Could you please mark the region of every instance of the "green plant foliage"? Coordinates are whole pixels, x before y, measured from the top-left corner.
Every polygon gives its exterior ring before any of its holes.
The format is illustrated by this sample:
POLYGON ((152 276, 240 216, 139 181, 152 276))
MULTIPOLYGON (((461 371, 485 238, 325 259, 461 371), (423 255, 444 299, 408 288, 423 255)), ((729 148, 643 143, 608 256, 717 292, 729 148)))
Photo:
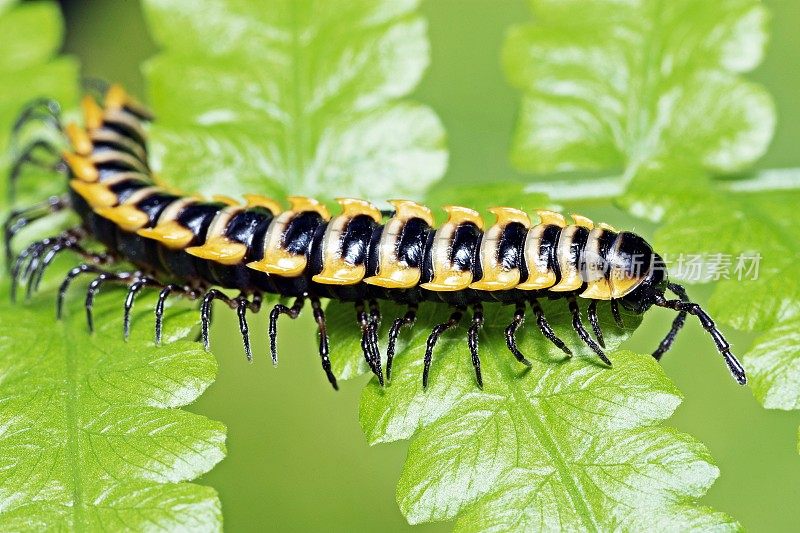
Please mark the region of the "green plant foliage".
MULTIPOLYGON (((800 190, 754 192, 746 194, 724 191, 714 185, 706 186, 693 182, 691 195, 696 195, 696 201, 681 192, 680 185, 673 194, 664 191, 663 202, 658 208, 665 212, 662 225, 655 234, 654 245, 668 254, 704 257, 710 274, 713 274, 717 254, 730 255, 733 263, 726 279, 720 278, 710 302, 714 314, 722 321, 740 329, 758 330, 773 326, 775 322, 796 315, 800 306, 800 271, 795 263, 800 250, 792 234, 796 226, 793 220, 800 197, 800 190), (760 255, 758 270, 747 277, 743 271, 740 277, 735 271, 737 258, 742 253, 746 257, 760 255)), ((673 184, 686 178, 668 171, 673 184)), ((625 201, 634 201, 636 192, 630 192, 625 201)))
MULTIPOLYGON (((507 352, 502 329, 512 320, 509 307, 488 306, 481 347, 485 389, 477 389, 463 328, 445 335, 435 351, 429 390, 421 387, 422 358, 429 329, 448 315, 443 306, 423 305, 417 325, 403 332, 390 387, 381 389, 373 379, 363 391, 359 419, 370 443, 412 439, 397 491, 399 506, 410 522, 455 520, 458 530, 581 529, 734 529, 734 520, 697 503, 719 473, 704 446, 692 438, 660 425, 680 403, 680 395, 651 357, 619 349, 641 319, 625 315, 626 330, 617 328, 604 305, 600 315, 614 369, 605 368, 576 337, 564 301, 545 304, 547 318, 576 354, 570 361, 542 337, 531 319, 518 338, 534 366, 527 370, 507 352)), ((447 157, 442 126, 429 108, 403 99, 417 84, 429 61, 426 28, 415 1, 341 2, 216 0, 199 6, 185 0, 145 0, 149 24, 163 51, 144 68, 159 121, 153 127, 154 153, 168 183, 192 190, 230 194, 249 192, 360 196, 376 199, 418 195, 443 174, 447 157)), ((773 132, 774 112, 766 91, 740 77, 759 63, 766 38, 764 8, 750 0, 615 3, 608 0, 532 0, 538 23, 511 31, 504 56, 508 76, 526 93, 514 147, 515 162, 523 170, 623 169, 633 183, 625 201, 632 211, 666 222, 657 242, 671 249, 688 217, 702 228, 686 242, 717 242, 712 226, 745 209, 734 193, 723 193, 712 225, 699 220, 710 212, 680 212, 695 190, 717 193, 706 172, 739 170, 762 154, 773 132), (670 183, 675 194, 662 194, 659 172, 687 177, 670 183), (616 86, 607 72, 622 72, 616 86)), ((111 298, 98 300, 98 333, 86 335, 81 313, 73 311, 64 324, 54 323, 45 295, 29 307, 0 307, 9 320, 0 333, 0 353, 8 378, 0 382, 0 407, 17 416, 1 434, 0 527, 219 529, 220 507, 213 490, 185 482, 207 471, 224 456, 224 429, 220 424, 178 409, 195 399, 214 379, 215 361, 186 339, 196 322, 195 316, 169 314, 173 344, 157 350, 150 341, 149 319, 138 313, 131 342, 120 341, 119 302, 111 298)), ((776 406, 792 406, 791 375, 776 376, 775 367, 795 361, 770 346, 792 324, 795 293, 780 293, 754 306, 739 325, 776 327, 757 343, 747 361, 755 372, 754 390, 776 406)), ((366 373, 352 306, 333 302, 327 307, 334 369, 342 379, 366 373)), ((436 188, 429 198, 484 208, 491 204, 530 208, 550 205, 545 196, 525 194, 520 185, 507 184, 452 191, 436 188)), ((38 65, 58 46, 29 30, 42 43, 13 52, 38 65)), ((0 23, 20 10, 53 10, 38 2, 9 10, 0 0, 0 23)), ((383 332, 402 308, 385 304, 383 332)), ((719 246, 747 250, 750 241, 732 238, 719 246)), ((769 223, 780 228, 781 212, 769 223)))
MULTIPOLYGON (((0 3, 0 33, 3 37, 2 53, 0 57, 0 84, 3 88, 3 95, 0 101, 0 146, 5 147, 12 124, 23 105, 38 97, 51 97, 66 105, 71 105, 76 99, 78 64, 73 58, 56 55, 61 45, 63 30, 58 4, 49 2, 19 3, 11 0, 0 3)), ((6 180, 0 180, 0 200, 5 201, 7 184, 6 180)), ((8 156, 7 150, 3 149, 0 155, 0 168, 5 168, 8 156)))
POLYGON ((655 235, 655 247, 675 257, 701 257, 701 267, 713 278, 720 277, 708 305, 717 319, 740 329, 763 332, 743 359, 755 397, 767 408, 800 409, 800 344, 795 333, 800 312, 800 249, 796 237, 796 211, 800 201, 800 189, 771 190, 772 183, 763 179, 750 179, 731 182, 726 187, 698 176, 697 172, 675 172, 673 168, 653 165, 634 181, 623 202, 637 212, 659 213, 662 225, 655 235), (654 185, 665 182, 668 175, 670 187, 654 185), (715 271, 728 273, 723 276, 714 275, 715 271))
POLYGON ((255 2, 243 0, 218 0, 200 5, 190 1, 146 0, 145 7, 154 37, 165 50, 145 66, 151 103, 160 119, 152 130, 157 149, 155 153, 171 183, 188 189, 226 193, 287 191, 294 195, 353 196, 384 200, 393 195, 416 196, 444 173, 447 159, 442 124, 429 108, 401 98, 415 88, 429 61, 426 23, 416 12, 418 1, 341 1, 321 2, 286 0, 255 2))
POLYGON ((217 361, 198 344, 187 340, 196 325, 196 311, 170 311, 167 323, 168 346, 157 348, 152 344, 152 298, 143 298, 134 319, 132 337, 126 344, 121 337, 121 306, 118 297, 99 298, 96 307, 98 330, 90 336, 78 298, 68 302, 68 317, 61 323, 53 319, 53 295, 51 291, 27 305, 0 304, 3 326, 0 336, 0 366, 4 369, 0 388, 0 409, 4 423, 0 438, 0 529, 11 531, 46 529, 79 530, 168 529, 221 530, 220 504, 214 489, 185 482, 211 469, 225 454, 225 428, 221 423, 178 409, 195 399, 214 381, 217 361))
POLYGON ((504 50, 504 64, 510 82, 524 92, 522 108, 512 150, 513 161, 521 170, 539 172, 598 169, 625 169, 629 171, 642 162, 661 157, 684 158, 710 170, 730 172, 744 168, 763 154, 773 134, 775 118, 770 95, 761 87, 740 77, 760 63, 767 38, 767 10, 756 0, 678 1, 638 0, 624 4, 611 0, 530 0, 536 22, 511 29, 504 50))
POLYGON ((797 317, 780 321, 757 339, 745 358, 746 367, 752 376, 751 385, 754 395, 768 409, 800 409, 800 321, 797 317))
MULTIPOLYGON (((445 312, 420 317, 409 345, 398 356, 392 385, 383 391, 373 380, 362 395, 361 422, 370 443, 412 438, 411 450, 398 487, 398 503, 411 523, 457 519, 457 530, 502 530, 531 528, 606 529, 737 527, 730 518, 696 504, 717 475, 706 451, 694 440, 654 424, 670 416, 679 396, 648 357, 612 351, 617 366, 612 373, 593 365, 591 353, 568 363, 555 363, 560 354, 541 337, 525 337, 526 351, 538 358, 529 374, 519 373, 505 348, 502 328, 511 321, 508 309, 488 312, 482 346, 486 390, 476 390, 465 341, 443 341, 435 358, 431 389, 422 391, 420 377, 425 340, 433 324, 445 320, 445 312), (663 399, 656 409, 641 406, 654 398, 663 399)), ((668 186, 689 195, 705 191, 709 171, 739 171, 764 153, 774 130, 774 109, 766 90, 740 77, 760 62, 766 37, 766 11, 755 1, 725 1, 716 3, 639 1, 621 6, 612 2, 533 0, 536 23, 512 29, 505 46, 504 63, 511 82, 525 92, 512 156, 519 169, 538 172, 573 170, 621 170, 626 181, 637 177, 626 200, 633 211, 656 219, 685 198, 661 194, 668 186), (679 171, 686 180, 663 179, 679 171)), ((563 306, 550 306, 547 314, 561 336, 573 337, 563 306)), ((352 374, 367 371, 364 363, 350 358, 347 369, 352 374)), ((340 342, 358 355, 358 336, 340 342)), ((494 194, 486 189, 476 195, 481 206, 494 194)), ((617 331, 612 347, 625 338, 617 331)))
MULTIPOLYGON (((434 352, 430 387, 423 391, 421 378, 426 340, 432 325, 444 321, 450 312, 443 306, 432 304, 423 307, 416 325, 402 335, 390 385, 382 389, 373 378, 361 396, 360 421, 370 444, 411 438, 411 448, 397 488, 398 503, 410 523, 456 519, 456 531, 624 529, 633 530, 658 524, 660 530, 710 527, 736 528, 733 519, 697 505, 696 499, 704 494, 718 474, 706 449, 693 438, 656 424, 670 415, 680 402, 680 395, 651 357, 617 349, 642 319, 625 314, 626 330, 618 329, 605 305, 599 311, 614 368, 605 368, 574 334, 564 302, 546 302, 545 312, 558 335, 566 340, 576 354, 571 360, 544 338, 533 322, 519 332, 520 349, 533 360, 530 370, 519 364, 506 349, 503 329, 511 320, 511 308, 494 306, 488 310, 480 347, 485 389, 477 389, 463 327, 444 336, 434 352)), ((346 358, 354 373, 367 371, 359 360, 358 334, 338 332, 334 360, 346 358)), ((384 306, 384 323, 404 312, 400 306, 384 306)), ((353 313, 332 303, 328 311, 333 317, 353 313)))
MULTIPOLYGON (((136 328, 129 343, 122 342, 120 300, 99 298, 97 306, 98 332, 91 337, 86 330, 81 306, 63 322, 55 322, 52 289, 26 305, 8 303, 8 278, 4 264, 0 272, 0 375, 0 419, 4 420, 0 432, 0 527, 3 531, 185 528, 195 530, 221 529, 220 503, 214 490, 185 482, 211 469, 225 454, 225 429, 220 423, 177 409, 191 402, 215 379, 216 360, 186 339, 196 322, 194 313, 169 316, 170 341, 177 341, 157 350, 152 344, 150 319, 136 328)), ((9 152, 6 148, 11 125, 23 106, 37 97, 52 98, 68 108, 77 100, 78 64, 70 57, 56 57, 64 30, 57 4, 45 2, 25 3, 1 2, 0 27, 4 41, 0 67, 0 84, 4 89, 0 110, 0 167, 5 168, 9 152)), ((37 201, 51 191, 63 192, 66 183, 61 175, 27 171, 23 176, 23 204, 30 201, 27 193, 35 191, 37 201)), ((48 219, 47 234, 58 231, 60 220, 48 219)), ((0 180, 0 198, 5 201, 7 180, 0 180)), ((23 144, 41 135, 35 131, 21 139, 23 144)))
MULTIPOLYGON (((800 349, 791 332, 800 310, 800 271, 795 261, 800 254, 796 241, 796 210, 800 197, 797 188, 764 176, 738 181, 714 180, 712 174, 743 171, 765 152, 775 127, 775 110, 767 91, 741 77, 761 62, 767 35, 768 11, 756 0, 722 0, 714 2, 663 2, 640 0, 622 9, 605 2, 533 0, 537 23, 513 29, 507 40, 504 57, 509 80, 524 91, 523 107, 512 156, 520 169, 544 172, 574 169, 622 170, 622 181, 628 190, 618 203, 634 214, 662 224, 652 241, 658 251, 676 261, 696 257, 706 281, 718 281, 708 307, 717 320, 737 328, 764 332, 744 360, 753 393, 766 407, 790 409, 800 406, 797 383, 800 349), (609 71, 622 74, 608 78, 609 71)), ((697 282, 694 272, 672 272, 675 278, 697 282)))

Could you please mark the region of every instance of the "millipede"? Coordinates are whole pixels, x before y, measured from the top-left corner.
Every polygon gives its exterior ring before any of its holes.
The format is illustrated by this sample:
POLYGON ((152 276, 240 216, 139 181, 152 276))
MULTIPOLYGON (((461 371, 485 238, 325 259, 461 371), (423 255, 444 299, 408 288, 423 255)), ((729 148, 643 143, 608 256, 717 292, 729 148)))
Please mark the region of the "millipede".
POLYGON ((575 215, 568 218, 550 210, 537 210, 535 223, 527 212, 511 207, 493 207, 494 222, 487 226, 477 211, 465 207, 445 205, 446 221, 437 227, 431 209, 410 200, 390 200, 385 211, 362 199, 339 198, 340 211, 332 217, 324 204, 308 197, 289 196, 287 210, 281 203, 257 194, 245 195, 243 202, 219 195, 209 199, 178 194, 158 184, 149 165, 145 124, 153 119, 151 112, 116 83, 86 95, 81 102, 84 124, 63 124, 58 103, 43 98, 24 107, 13 128, 12 140, 33 120, 53 128, 69 148, 62 151, 56 142, 40 138, 16 149, 9 176, 12 199, 23 168, 31 164, 65 174, 69 191, 10 214, 3 227, 13 300, 24 285, 28 297, 37 289, 48 266, 60 252, 72 251, 84 260, 68 272, 57 292, 57 317, 61 317, 64 299, 72 280, 91 274, 84 305, 89 329, 93 330, 93 303, 103 284, 113 283, 125 285, 123 333, 127 339, 134 300, 145 287, 160 291, 155 306, 155 341, 160 343, 166 300, 175 295, 200 301, 201 339, 208 350, 213 300, 220 300, 236 311, 247 358, 252 359, 247 313, 259 312, 267 292, 294 299, 291 305, 276 304, 269 313, 268 335, 272 360, 277 364, 277 323, 281 314, 296 319, 308 301, 318 328, 319 358, 330 384, 338 388, 331 366, 323 298, 354 303, 354 324, 361 328, 361 346, 367 365, 384 386, 384 371, 378 341, 381 299, 408 306, 404 314, 393 321, 387 338, 385 378, 389 381, 398 338, 402 329, 414 326, 418 306, 430 302, 446 303, 452 311, 447 321, 434 326, 427 339, 422 384, 426 388, 435 345, 445 331, 457 327, 469 312, 467 338, 478 387, 482 387, 478 339, 483 323, 483 304, 492 303, 514 305, 513 320, 504 331, 509 352, 523 365, 531 364, 517 346, 516 336, 529 307, 542 334, 569 357, 573 352, 548 324, 539 299, 565 299, 572 318, 572 328, 603 364, 611 367, 597 315, 598 303, 607 302, 618 325, 623 325, 619 306, 639 315, 656 306, 677 311, 670 330, 652 355, 658 360, 669 349, 689 314, 695 316, 711 337, 737 383, 746 384, 745 371, 709 315, 677 284, 669 281, 664 261, 641 236, 575 215), (65 209, 76 212, 81 223, 54 236, 34 242, 13 256, 13 238, 29 223, 65 209), (586 314, 592 333, 583 324, 579 299, 587 300, 586 314), (89 240, 105 247, 98 253, 86 245, 89 240), (127 271, 117 264, 134 265, 127 271), (239 291, 236 297, 222 291, 239 291))

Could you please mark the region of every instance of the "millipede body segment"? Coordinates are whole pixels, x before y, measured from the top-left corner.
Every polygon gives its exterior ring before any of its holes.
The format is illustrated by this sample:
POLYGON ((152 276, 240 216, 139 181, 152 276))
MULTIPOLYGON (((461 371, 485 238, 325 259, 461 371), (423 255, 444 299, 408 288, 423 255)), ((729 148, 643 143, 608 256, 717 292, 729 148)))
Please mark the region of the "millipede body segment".
POLYGON ((572 352, 548 325, 537 298, 566 298, 573 317, 573 325, 583 341, 609 366, 596 309, 599 301, 608 301, 619 322, 618 305, 639 314, 654 305, 678 311, 672 329, 653 355, 658 358, 670 347, 687 314, 696 315, 712 337, 738 383, 746 383, 745 372, 709 316, 689 299, 681 286, 669 282, 663 261, 641 237, 577 215, 568 217, 542 209, 533 216, 512 207, 493 207, 494 220, 487 224, 472 208, 445 205, 447 220, 437 228, 430 208, 408 200, 391 200, 391 211, 382 211, 366 200, 338 198, 340 209, 334 214, 314 198, 288 197, 289 207, 258 194, 246 195, 243 202, 219 195, 208 199, 178 194, 156 184, 148 164, 144 122, 151 119, 149 111, 114 84, 105 91, 102 105, 91 95, 83 99, 84 126, 62 126, 56 103, 37 100, 23 112, 14 129, 18 132, 30 120, 44 120, 64 134, 71 148, 62 152, 41 140, 20 149, 11 173, 12 190, 23 166, 31 164, 62 170, 68 177, 69 193, 12 214, 5 225, 6 249, 10 259, 14 234, 31 221, 68 207, 80 214, 82 225, 23 249, 12 264, 13 295, 24 280, 28 293, 36 289, 45 268, 62 249, 77 252, 87 261, 70 271, 59 292, 58 313, 71 279, 88 272, 94 275, 86 299, 87 318, 91 327, 93 298, 105 282, 125 283, 129 289, 125 304, 125 335, 134 298, 146 286, 161 290, 156 309, 156 338, 160 339, 165 299, 174 294, 201 299, 202 335, 207 347, 212 300, 222 300, 237 311, 248 359, 251 355, 246 313, 259 311, 264 292, 295 298, 292 306, 277 304, 270 313, 269 336, 273 359, 277 362, 276 325, 281 313, 296 318, 308 300, 320 330, 320 359, 331 383, 336 386, 328 357, 327 334, 321 298, 355 302, 355 320, 362 329, 362 346, 367 362, 382 384, 384 377, 378 345, 379 299, 409 305, 405 315, 394 320, 389 333, 386 377, 390 376, 396 341, 402 328, 414 324, 417 307, 427 301, 443 302, 454 308, 449 320, 435 327, 428 340, 423 383, 427 384, 433 349, 440 334, 457 325, 471 309, 468 339, 478 384, 482 383, 477 337, 483 322, 483 303, 515 304, 514 320, 505 331, 508 348, 521 363, 528 363, 514 340, 529 305, 543 334, 568 355, 572 352), (106 253, 89 253, 81 244, 89 236, 104 244, 106 253), (594 339, 582 324, 579 299, 588 300, 588 316, 594 339), (118 271, 112 267, 120 259, 136 266, 133 272, 118 271), (215 287, 239 291, 233 298, 215 287), (669 290, 679 298, 669 300, 664 293, 669 290))

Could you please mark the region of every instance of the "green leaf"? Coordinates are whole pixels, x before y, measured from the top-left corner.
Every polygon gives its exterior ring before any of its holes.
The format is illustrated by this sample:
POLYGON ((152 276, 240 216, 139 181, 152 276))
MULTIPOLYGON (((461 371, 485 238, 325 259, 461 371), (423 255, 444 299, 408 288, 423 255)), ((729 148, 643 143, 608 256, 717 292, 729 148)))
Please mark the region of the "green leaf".
POLYGON ((416 197, 444 173, 447 160, 443 129, 437 116, 425 106, 401 98, 415 88, 430 60, 424 19, 416 13, 418 1, 342 1, 324 2, 274 0, 266 3, 237 0, 207 2, 201 6, 187 0, 147 0, 145 6, 150 28, 164 51, 145 66, 151 101, 160 120, 153 128, 155 162, 169 177, 168 182, 187 188, 228 194, 282 191, 291 194, 334 196, 352 195, 379 200, 397 196, 416 197))
POLYGON ((727 190, 704 179, 701 172, 688 172, 676 167, 658 164, 645 167, 621 202, 634 212, 659 213, 662 224, 655 234, 653 246, 675 263, 695 261, 700 272, 685 266, 681 269, 669 268, 673 276, 688 282, 718 281, 709 304, 713 315, 719 320, 740 329, 761 330, 800 313, 800 269, 794 259, 800 255, 800 247, 794 237, 796 208, 800 199, 800 190, 748 190, 748 194, 727 190))
MULTIPOLYGON (((0 153, 0 168, 4 168, 8 161, 9 154, 6 148, 12 125, 24 105, 39 97, 51 97, 65 106, 71 106, 77 99, 77 83, 79 66, 73 58, 56 55, 61 45, 63 30, 58 4, 49 2, 19 3, 12 0, 0 3, 0 32, 3 36, 3 43, 0 47, 0 84, 3 88, 3 96, 0 100, 0 146, 4 148, 0 153)), ((3 179, 0 183, 0 201, 5 205, 7 180, 3 179)))
MULTIPOLYGON (((421 377, 426 340, 433 325, 445 320, 449 312, 443 305, 429 304, 421 307, 419 319, 410 332, 403 332, 390 386, 382 389, 374 378, 362 394, 360 421, 370 444, 411 438, 411 448, 398 485, 397 498, 403 513, 411 523, 457 519, 455 529, 464 531, 554 529, 635 529, 645 527, 649 517, 666 527, 736 527, 731 518, 696 505, 718 474, 705 447, 690 437, 655 424, 668 417, 680 402, 680 395, 651 357, 616 349, 639 323, 640 317, 624 314, 627 330, 617 328, 606 305, 600 307, 600 318, 614 366, 606 369, 572 331, 565 303, 545 302, 545 313, 556 332, 576 353, 569 361, 531 324, 519 332, 520 349, 533 361, 530 371, 518 363, 506 349, 503 328, 512 320, 510 307, 489 307, 480 346, 485 389, 477 389, 463 328, 444 336, 434 352, 429 389, 422 390, 421 377)), ((385 323, 402 313, 401 307, 384 308, 385 323)), ((357 356, 334 351, 333 358, 357 356)))
MULTIPOLYGON (((741 329, 767 331, 744 360, 755 396, 767 407, 796 408, 795 368, 800 353, 787 328, 800 314, 800 272, 795 259, 800 256, 794 221, 800 193, 785 182, 775 188, 768 178, 726 182, 711 179, 713 174, 743 171, 765 153, 776 123, 774 104, 765 89, 741 77, 761 62, 767 37, 768 10, 757 0, 721 0, 713 2, 638 0, 622 6, 611 0, 531 0, 537 23, 514 28, 507 37, 504 58, 508 78, 525 95, 511 156, 519 168, 529 171, 604 170, 619 173, 624 195, 618 202, 637 216, 662 224, 653 238, 654 248, 667 259, 672 278, 689 282, 718 281, 708 306, 715 319, 741 329)), ((536 190, 548 191, 546 184, 536 190)))
POLYGON ((744 358, 745 364, 752 377, 750 385, 756 398, 767 408, 788 410, 800 409, 800 318, 796 317, 779 323, 758 338, 744 358))
POLYGON ((63 29, 58 5, 54 3, 29 3, 20 5, 7 13, 0 18, 0 27, 4 40, 3 52, 0 56, 0 70, 7 72, 20 70, 26 66, 47 63, 58 51, 61 45, 63 29), (38 29, 36 37, 32 39, 27 37, 32 27, 38 29))
POLYGON ((687 159, 713 171, 732 172, 747 166, 763 154, 771 139, 775 123, 775 111, 769 94, 760 86, 747 81, 739 75, 759 65, 767 38, 767 10, 756 0, 722 0, 713 2, 638 0, 621 4, 613 0, 530 0, 536 23, 514 27, 508 34, 502 58, 510 82, 524 93, 511 156, 518 169, 534 172, 627 168, 651 159, 666 157, 687 159))
POLYGON ((662 224, 655 234, 655 246, 675 263, 693 264, 699 268, 670 269, 673 276, 689 282, 717 281, 708 306, 715 319, 741 329, 763 332, 743 360, 755 398, 767 408, 800 409, 800 393, 797 385, 800 378, 800 349, 795 332, 800 311, 800 245, 795 237, 797 208, 800 203, 800 189, 785 189, 785 179, 778 190, 767 188, 776 184, 766 179, 751 179, 730 182, 726 188, 703 179, 698 172, 676 172, 674 167, 656 165, 645 169, 633 182, 622 202, 634 212, 657 213, 662 224))
MULTIPOLYGON (((213 489, 185 482, 205 473, 224 456, 225 429, 220 423, 177 409, 193 401, 215 379, 216 361, 187 339, 197 321, 194 313, 169 314, 168 325, 171 345, 154 348, 150 326, 152 299, 141 298, 134 323, 147 316, 146 324, 138 324, 129 343, 121 340, 121 306, 118 299, 99 298, 96 307, 97 333, 88 335, 80 306, 63 322, 55 322, 52 290, 27 305, 8 303, 8 277, 4 267, 0 272, 0 417, 3 421, 0 438, 0 529, 8 531, 59 530, 187 529, 212 531, 221 529, 220 501, 213 489)), ((0 29, 5 37, 0 62, 0 84, 4 89, 0 110, 0 144, 3 148, 0 167, 6 166, 8 131, 25 104, 39 97, 53 98, 68 109, 77 99, 78 64, 71 58, 54 56, 60 47, 63 30, 57 4, 46 2, 24 3, 4 2, 0 4, 0 29)), ((51 190, 64 191, 65 180, 59 175, 25 172, 22 192, 35 191, 38 201, 51 190)), ((42 223, 51 235, 60 224, 57 216, 42 223)), ((5 203, 7 180, 0 180, 0 197, 5 203)), ((55 262, 53 272, 67 263, 55 262)), ((17 244, 32 235, 27 232, 17 244)))
POLYGON ((118 297, 99 297, 95 311, 97 331, 89 335, 78 299, 68 302, 68 318, 62 322, 54 321, 52 291, 29 305, 0 304, 3 326, 0 336, 0 366, 3 377, 0 387, 0 409, 4 423, 0 436, 0 529, 12 530, 48 528, 70 530, 177 528, 209 531, 221 529, 220 504, 214 489, 185 482, 210 470, 225 454, 225 428, 221 423, 178 409, 192 402, 210 385, 216 374, 216 359, 188 338, 197 324, 196 311, 170 311, 166 322, 170 345, 155 348, 152 341, 152 298, 141 298, 129 342, 121 339, 121 305, 118 297))
MULTIPOLYGON (((648 186, 635 184, 624 200, 630 205, 653 203, 655 209, 664 211, 663 224, 654 237, 656 246, 674 257, 699 257, 701 270, 711 277, 688 281, 705 281, 721 275, 708 305, 717 319, 741 329, 766 331, 755 343, 744 360, 754 395, 767 408, 792 409, 800 408, 797 385, 800 351, 795 334, 797 318, 800 314, 800 268, 795 260, 800 254, 800 246, 794 237, 796 209, 800 201, 800 190, 758 190, 751 186, 746 187, 748 194, 708 186, 693 190, 700 198, 695 199, 681 192, 689 187, 671 174, 673 184, 678 183, 676 190, 650 197, 642 193, 648 186), (758 267, 748 274, 746 268, 758 267)), ((651 182, 654 175, 644 181, 651 182)))

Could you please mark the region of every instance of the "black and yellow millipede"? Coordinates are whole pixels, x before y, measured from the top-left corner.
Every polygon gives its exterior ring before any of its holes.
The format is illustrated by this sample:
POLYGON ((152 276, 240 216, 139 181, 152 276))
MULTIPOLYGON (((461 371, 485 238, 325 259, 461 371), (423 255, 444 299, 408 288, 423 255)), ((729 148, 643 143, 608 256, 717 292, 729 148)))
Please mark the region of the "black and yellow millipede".
POLYGON ((517 347, 515 336, 529 306, 543 335, 570 356, 572 352, 548 324, 538 299, 564 298, 572 314, 572 325, 582 341, 610 367, 597 317, 598 302, 607 302, 617 322, 621 322, 619 306, 639 315, 655 305, 678 312, 668 334, 653 354, 657 360, 669 349, 688 314, 695 315, 711 337, 737 382, 746 383, 745 371, 708 314, 688 297, 683 287, 669 281, 664 262, 641 237, 573 214, 569 220, 553 211, 537 210, 535 219, 519 209, 499 206, 490 210, 496 218, 489 226, 472 208, 444 206, 448 220, 436 228, 431 209, 409 200, 391 200, 391 211, 382 211, 366 200, 339 198, 340 211, 332 216, 324 204, 307 197, 288 197, 288 209, 276 201, 256 194, 244 196, 244 203, 217 195, 210 200, 177 194, 156 184, 149 166, 144 122, 152 119, 149 111, 114 84, 97 97, 88 94, 82 101, 84 125, 70 124, 63 128, 57 103, 37 99, 24 109, 14 127, 15 135, 30 121, 44 121, 58 131, 72 147, 64 152, 41 138, 18 150, 11 171, 11 192, 25 165, 44 165, 63 172, 68 178, 69 193, 11 213, 5 224, 6 251, 12 272, 12 299, 24 283, 28 294, 36 289, 46 268, 60 252, 70 250, 85 260, 68 273, 58 291, 57 314, 61 316, 63 301, 72 280, 87 273, 95 276, 88 286, 85 305, 90 330, 93 326, 92 309, 96 294, 105 283, 126 284, 124 335, 128 336, 130 312, 136 295, 146 287, 160 290, 156 306, 156 342, 160 342, 165 300, 177 295, 200 300, 201 338, 207 348, 212 302, 220 299, 237 312, 247 358, 252 358, 246 313, 259 311, 265 292, 294 298, 292 305, 275 304, 268 317, 271 358, 277 362, 276 327, 280 314, 296 318, 308 301, 319 330, 319 356, 331 385, 338 387, 331 367, 322 298, 353 302, 365 359, 381 384, 385 383, 378 343, 379 300, 389 300, 407 305, 407 312, 392 323, 387 345, 386 379, 390 379, 396 342, 402 329, 414 325, 417 307, 426 302, 444 302, 453 308, 449 320, 434 327, 427 341, 422 381, 426 387, 435 344, 443 332, 457 326, 469 311, 468 342, 479 387, 482 383, 477 339, 483 323, 483 304, 488 302, 515 305, 514 319, 505 330, 507 347, 520 364, 530 364, 517 347), (73 209, 81 219, 80 225, 28 246, 13 259, 12 239, 28 223, 63 209, 73 209), (587 315, 594 339, 582 322, 579 298, 588 301, 587 315), (84 244, 89 239, 103 244, 103 253, 92 252, 84 244), (113 268, 119 261, 136 266, 132 272, 113 268), (234 298, 219 289, 239 291, 234 298))

